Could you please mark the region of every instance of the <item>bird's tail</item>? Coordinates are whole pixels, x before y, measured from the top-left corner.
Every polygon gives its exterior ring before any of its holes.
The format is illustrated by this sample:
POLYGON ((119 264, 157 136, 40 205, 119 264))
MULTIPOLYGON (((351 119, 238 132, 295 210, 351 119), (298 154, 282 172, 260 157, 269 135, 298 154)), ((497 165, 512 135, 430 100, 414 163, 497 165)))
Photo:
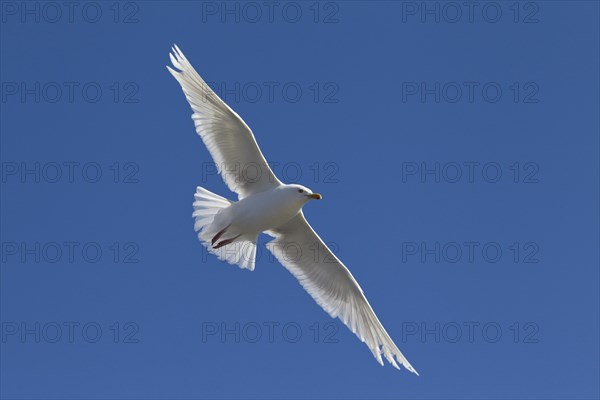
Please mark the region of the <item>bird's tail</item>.
POLYGON ((219 259, 246 269, 253 270, 255 265, 256 251, 256 237, 246 237, 231 230, 226 213, 221 212, 232 206, 232 202, 220 196, 201 187, 197 187, 196 192, 194 196, 195 200, 193 204, 194 209, 193 216, 195 219, 194 230, 198 233, 198 237, 202 243, 210 253, 216 255, 219 259))
POLYGON ((195 193, 193 206, 194 210, 193 215, 195 219, 194 231, 201 232, 205 230, 213 223, 215 218, 220 211, 230 206, 232 202, 216 194, 198 186, 195 193))

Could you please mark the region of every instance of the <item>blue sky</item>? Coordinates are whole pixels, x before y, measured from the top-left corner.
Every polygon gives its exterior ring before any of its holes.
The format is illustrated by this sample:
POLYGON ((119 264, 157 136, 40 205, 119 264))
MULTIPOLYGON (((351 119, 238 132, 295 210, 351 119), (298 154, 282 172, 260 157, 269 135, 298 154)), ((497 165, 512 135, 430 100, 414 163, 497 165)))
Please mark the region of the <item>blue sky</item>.
POLYGON ((434 2, 298 2, 266 3, 164 1, 47 3, 1 1, 1 319, 2 325, 0 395, 7 398, 599 398, 599 186, 599 8, 597 2, 483 2, 476 5, 434 2), (191 196, 198 184, 232 199, 194 130, 189 108, 178 85, 165 69, 171 44, 177 43, 200 73, 250 125, 267 159, 282 180, 306 185, 325 197, 305 207, 306 217, 352 271, 391 336, 422 377, 376 364, 368 349, 339 322, 330 319, 263 247, 254 272, 242 271, 206 254, 193 232, 191 196))

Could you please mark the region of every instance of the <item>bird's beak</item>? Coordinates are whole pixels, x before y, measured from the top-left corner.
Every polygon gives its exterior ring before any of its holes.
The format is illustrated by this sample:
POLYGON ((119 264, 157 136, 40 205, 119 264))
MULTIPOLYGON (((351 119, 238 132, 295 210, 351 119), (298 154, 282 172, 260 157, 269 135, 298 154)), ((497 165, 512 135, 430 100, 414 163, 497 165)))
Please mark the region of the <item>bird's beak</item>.
POLYGON ((309 197, 311 199, 321 200, 322 199, 322 195, 317 193, 313 193, 306 196, 309 197))

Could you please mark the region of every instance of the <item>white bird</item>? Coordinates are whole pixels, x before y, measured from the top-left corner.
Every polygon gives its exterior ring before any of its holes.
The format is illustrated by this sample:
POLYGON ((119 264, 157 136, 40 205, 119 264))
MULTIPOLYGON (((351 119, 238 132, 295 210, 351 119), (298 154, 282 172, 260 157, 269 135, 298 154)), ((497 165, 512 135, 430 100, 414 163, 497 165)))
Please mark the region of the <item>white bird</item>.
POLYGON ((418 374, 396 346, 376 316, 359 285, 345 265, 337 258, 310 226, 303 214, 302 208, 310 199, 322 199, 320 195, 301 185, 283 183, 274 175, 257 144, 251 130, 237 113, 218 97, 195 70, 175 44, 170 55, 171 62, 178 71, 166 67, 180 84, 193 111, 192 117, 197 132, 208 149, 229 189, 238 194, 238 202, 233 202, 200 187, 196 189, 193 216, 195 220, 194 228, 204 246, 222 260, 250 270, 255 266, 256 242, 259 234, 264 232, 276 238, 267 244, 267 248, 298 280, 303 287, 331 317, 338 318, 367 345, 379 363, 383 365, 382 354, 392 366, 398 369, 400 364, 413 373, 418 374))

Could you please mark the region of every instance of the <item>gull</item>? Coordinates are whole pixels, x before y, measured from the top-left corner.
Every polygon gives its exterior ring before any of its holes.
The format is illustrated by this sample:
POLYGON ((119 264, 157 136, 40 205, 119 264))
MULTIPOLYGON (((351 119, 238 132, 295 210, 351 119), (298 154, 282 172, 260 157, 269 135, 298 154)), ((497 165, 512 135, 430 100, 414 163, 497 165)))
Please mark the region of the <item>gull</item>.
POLYGON ((301 185, 283 183, 275 176, 258 146, 253 133, 241 117, 216 95, 196 71, 175 44, 169 57, 176 70, 166 67, 179 83, 193 111, 192 117, 196 130, 213 158, 218 170, 229 189, 238 195, 238 201, 232 201, 198 186, 193 205, 194 228, 204 246, 220 259, 244 269, 254 270, 257 238, 263 232, 275 238, 265 246, 331 317, 340 319, 371 351, 379 364, 384 365, 382 356, 398 370, 400 364, 413 373, 419 375, 403 355, 385 330, 350 271, 333 253, 316 233, 303 215, 302 207, 311 200, 321 200, 322 196, 301 185))

